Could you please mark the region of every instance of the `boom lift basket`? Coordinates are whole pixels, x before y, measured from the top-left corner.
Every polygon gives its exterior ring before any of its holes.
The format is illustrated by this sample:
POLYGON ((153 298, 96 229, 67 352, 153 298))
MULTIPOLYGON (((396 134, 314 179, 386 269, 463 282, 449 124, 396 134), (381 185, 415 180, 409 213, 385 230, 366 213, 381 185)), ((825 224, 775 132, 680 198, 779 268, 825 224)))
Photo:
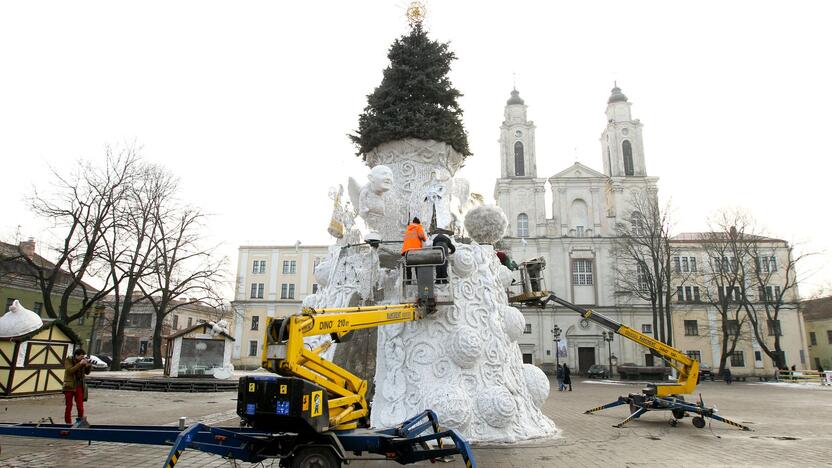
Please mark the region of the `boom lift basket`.
POLYGON ((430 247, 419 249, 412 249, 406 252, 403 257, 402 280, 402 290, 401 295, 404 302, 413 302, 425 307, 427 314, 434 313, 437 305, 453 305, 453 289, 450 284, 450 275, 446 276, 447 288, 441 289, 447 289, 447 293, 438 298, 436 286, 444 284, 441 279, 436 279, 436 267, 448 266, 448 260, 443 249, 439 247, 430 247), (408 286, 416 286, 415 296, 413 295, 412 288, 408 286))

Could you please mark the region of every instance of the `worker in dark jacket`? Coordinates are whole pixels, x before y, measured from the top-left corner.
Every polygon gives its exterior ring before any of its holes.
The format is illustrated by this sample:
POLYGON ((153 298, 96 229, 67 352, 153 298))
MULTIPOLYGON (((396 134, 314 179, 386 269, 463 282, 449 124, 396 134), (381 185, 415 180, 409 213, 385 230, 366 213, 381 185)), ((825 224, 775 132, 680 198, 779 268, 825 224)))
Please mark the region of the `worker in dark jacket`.
POLYGON ((448 256, 453 254, 456 250, 451 238, 444 234, 443 232, 439 231, 432 238, 432 245, 435 247, 441 247, 445 255, 445 263, 436 267, 436 278, 438 282, 447 282, 448 278, 447 270, 448 256))
POLYGON ((83 420, 84 416, 84 402, 86 399, 86 387, 85 376, 91 372, 91 363, 86 357, 85 351, 81 348, 76 348, 72 356, 65 359, 64 362, 65 369, 64 376, 63 391, 65 395, 65 420, 66 424, 72 424, 71 418, 73 402, 74 398, 77 409, 78 421, 83 420))

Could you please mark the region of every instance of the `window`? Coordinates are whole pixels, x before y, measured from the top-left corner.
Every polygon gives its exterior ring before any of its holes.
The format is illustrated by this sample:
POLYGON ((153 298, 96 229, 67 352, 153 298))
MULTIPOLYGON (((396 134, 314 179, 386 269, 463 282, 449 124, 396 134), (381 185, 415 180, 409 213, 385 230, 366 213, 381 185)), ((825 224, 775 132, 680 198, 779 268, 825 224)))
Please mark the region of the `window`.
POLYGON ((172 327, 174 330, 178 330, 178 326, 179 316, 174 314, 173 316, 172 323, 172 327))
POLYGON ((629 140, 625 140, 622 144, 624 168, 625 176, 630 176, 634 175, 634 170, 631 144, 629 140))
POLYGON ((319 286, 317 283, 314 283, 312 286, 312 293, 314 294, 318 292, 319 286))
POLYGON ((768 328, 768 336, 782 336, 781 324, 779 320, 767 320, 768 328))
POLYGON ((769 259, 769 263, 770 271, 774 272, 777 271, 777 266, 776 257, 774 256, 770 256, 769 259))
POLYGON ((524 334, 531 334, 532 332, 532 325, 528 323, 526 323, 524 329, 524 334))
POLYGON ((742 295, 739 287, 735 286, 734 287, 727 286, 718 288, 719 294, 719 299, 721 303, 724 300, 728 302, 741 302, 742 295))
POLYGON ((684 320, 684 327, 686 336, 698 336, 698 324, 697 320, 684 320))
POLYGON ((253 265, 252 273, 258 274, 262 274, 265 273, 266 264, 266 260, 254 260, 253 265))
POLYGON ((649 290, 649 273, 647 267, 643 265, 639 264, 637 267, 637 276, 638 286, 641 291, 645 291, 649 290))
POLYGON ((727 320, 727 328, 726 330, 728 334, 734 336, 738 335, 740 330, 740 326, 738 320, 727 320))
POLYGON ((730 354, 731 360, 731 367, 745 367, 743 351, 735 351, 730 354))
POLYGON ((642 324, 642 333, 647 334, 652 334, 652 324, 642 324))
POLYGON ((678 286, 676 293, 678 302, 697 302, 697 303, 701 301, 700 289, 696 286, 684 286, 686 287, 678 286))
POLYGON ((517 141, 514 145, 515 176, 525 176, 524 165, 524 151, 523 142, 517 141))
POLYGON ((264 295, 264 283, 252 283, 251 288, 250 298, 255 299, 262 299, 264 295))
POLYGON ((810 344, 810 345, 814 346, 817 345, 817 338, 815 332, 809 332, 810 344))
POLYGON ((637 236, 644 236, 645 232, 644 225, 641 213, 637 211, 633 211, 630 216, 630 220, 632 235, 637 236))
POLYGON ((295 260, 291 260, 290 263, 290 269, 289 273, 291 274, 295 274, 296 272, 296 262, 295 260))
POLYGON ((249 357, 253 357, 258 355, 258 341, 256 340, 251 340, 249 344, 249 357))
POLYGON ((691 359, 701 362, 701 352, 698 350, 688 350, 690 351, 686 351, 686 355, 691 359))
POLYGON ((592 261, 588 259, 577 259, 572 262, 573 285, 593 285, 592 270, 592 261))
POLYGON ((832 344, 832 330, 827 330, 827 335, 828 343, 831 344, 832 344))
POLYGON ((281 285, 281 299, 294 299, 295 291, 295 284, 287 284, 285 283, 281 285))
POLYGON ((187 326, 189 329, 193 324, 193 319, 192 317, 188 317, 187 326))
POLYGON ((289 262, 288 260, 284 260, 282 266, 282 270, 283 274, 288 274, 289 272, 289 262))
POLYGON ((696 263, 696 258, 683 256, 684 257, 673 257, 673 263, 674 271, 678 273, 683 272, 687 273, 690 272, 697 272, 696 263))
POLYGON ((576 226, 576 237, 584 237, 584 226, 579 226, 576 226))
POLYGON ((129 314, 127 318, 125 326, 133 328, 150 328, 152 321, 152 314, 129 314))
POLYGON ((759 300, 769 303, 778 303, 779 301, 781 290, 779 286, 766 286, 765 288, 761 287, 758 289, 759 295, 759 300))
POLYGON ((754 351, 755 361, 762 361, 762 358, 761 351, 754 351))
POLYGON ((517 237, 528 237, 529 235, 528 220, 528 216, 524 213, 520 213, 517 218, 517 237))
POLYGON ((259 329, 259 316, 256 316, 256 315, 251 317, 251 331, 255 331, 259 329))
POLYGON ((731 367, 745 367, 745 357, 741 351, 734 351, 731 355, 731 367))
POLYGON ((33 309, 31 310, 39 315, 41 314, 43 304, 40 302, 34 302, 33 309))

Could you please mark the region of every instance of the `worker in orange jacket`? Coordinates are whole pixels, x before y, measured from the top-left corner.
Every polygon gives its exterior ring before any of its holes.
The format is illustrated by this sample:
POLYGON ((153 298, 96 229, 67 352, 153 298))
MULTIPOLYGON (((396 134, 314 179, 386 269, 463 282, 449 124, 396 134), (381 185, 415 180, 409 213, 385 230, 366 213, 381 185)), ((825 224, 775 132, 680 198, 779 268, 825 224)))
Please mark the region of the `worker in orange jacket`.
MULTIPOLYGON (((427 240, 427 237, 418 217, 414 217, 411 223, 407 227, 404 234, 403 243, 401 254, 403 257, 407 251, 414 249, 421 249, 423 245, 423 242, 427 240)), ((406 268, 406 279, 409 280, 412 278, 412 272, 410 268, 406 268)))
POLYGON ((403 256, 408 250, 422 248, 423 242, 427 240, 427 237, 418 217, 414 217, 411 223, 407 227, 404 234, 402 250, 401 252, 403 256))

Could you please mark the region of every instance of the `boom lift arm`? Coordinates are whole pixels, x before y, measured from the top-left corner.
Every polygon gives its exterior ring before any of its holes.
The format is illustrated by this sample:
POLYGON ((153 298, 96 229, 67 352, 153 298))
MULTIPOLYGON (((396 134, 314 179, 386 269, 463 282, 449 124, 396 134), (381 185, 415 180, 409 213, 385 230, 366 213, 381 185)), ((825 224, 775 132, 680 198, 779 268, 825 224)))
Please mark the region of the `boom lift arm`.
POLYGON ((678 372, 677 383, 661 383, 654 386, 655 396, 663 397, 665 396, 691 394, 695 390, 698 377, 699 363, 679 350, 649 336, 609 318, 590 309, 586 309, 571 303, 558 297, 552 293, 540 300, 541 307, 552 301, 578 313, 585 319, 590 320, 618 334, 647 348, 660 357, 678 372))
POLYGON ((360 419, 368 417, 369 409, 366 399, 367 381, 330 361, 322 358, 321 354, 329 348, 333 342, 347 341, 350 333, 357 330, 413 321, 422 319, 423 310, 417 304, 397 304, 393 305, 317 309, 305 307, 300 314, 281 319, 270 320, 267 327, 263 361, 263 367, 286 377, 299 377, 322 387, 327 391, 329 416, 328 429, 349 429, 358 427, 360 419), (333 339, 312 350, 305 346, 304 338, 329 334, 333 339))

